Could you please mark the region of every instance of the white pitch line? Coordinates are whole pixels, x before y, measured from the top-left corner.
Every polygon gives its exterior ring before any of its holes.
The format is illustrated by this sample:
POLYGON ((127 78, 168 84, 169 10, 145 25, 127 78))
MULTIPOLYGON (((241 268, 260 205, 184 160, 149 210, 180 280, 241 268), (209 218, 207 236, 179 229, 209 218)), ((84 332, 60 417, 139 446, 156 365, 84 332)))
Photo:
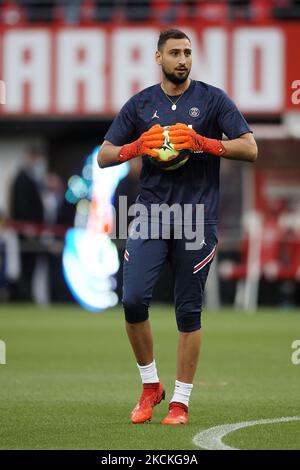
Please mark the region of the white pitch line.
POLYGON ((193 442, 195 445, 205 449, 212 450, 241 450, 236 448, 225 445, 222 440, 226 435, 236 430, 247 427, 258 425, 270 424, 284 422, 296 421, 300 421, 300 416, 294 416, 292 417, 285 417, 273 419, 265 419, 254 421, 243 422, 216 426, 208 429, 199 433, 193 438, 193 442))

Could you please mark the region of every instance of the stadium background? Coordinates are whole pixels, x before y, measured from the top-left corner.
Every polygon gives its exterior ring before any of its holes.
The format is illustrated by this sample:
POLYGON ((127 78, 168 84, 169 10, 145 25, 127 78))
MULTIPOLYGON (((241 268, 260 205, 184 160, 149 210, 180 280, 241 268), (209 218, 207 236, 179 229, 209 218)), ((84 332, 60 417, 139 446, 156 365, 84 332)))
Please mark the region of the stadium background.
MULTIPOLYGON (((193 66, 191 77, 224 88, 249 121, 258 144, 259 157, 255 165, 222 160, 221 171, 220 224, 218 257, 210 274, 206 295, 207 309, 217 311, 224 306, 253 311, 262 306, 272 306, 274 312, 294 312, 296 316, 284 315, 287 342, 299 333, 300 273, 300 64, 299 59, 300 3, 292 0, 209 1, 144 0, 136 1, 15 1, 1 0, 0 5, 1 26, 0 31, 0 251, 1 255, 0 290, 2 321, 1 339, 10 338, 13 345, 31 325, 37 326, 41 339, 46 332, 32 305, 47 306, 52 317, 43 317, 50 329, 56 326, 58 337, 68 327, 81 329, 77 308, 62 272, 62 260, 66 231, 73 226, 88 228, 93 207, 90 190, 91 178, 85 176, 86 159, 101 142, 116 112, 133 93, 160 80, 159 71, 154 62, 154 52, 159 31, 171 27, 181 28, 191 36, 193 48, 193 66), (43 211, 24 209, 27 216, 17 214, 12 201, 16 200, 16 178, 29 158, 40 154, 48 163, 37 184, 43 211), (21 273, 24 253, 26 269, 21 273), (69 313, 74 306, 74 317, 69 313)), ((116 189, 116 195, 126 195, 132 203, 138 191, 139 162, 134 161, 116 189)), ((154 301, 169 303, 172 312, 172 283, 169 268, 165 267, 155 291, 154 301)), ((113 309, 110 325, 106 314, 101 325, 109 336, 121 322, 113 309)), ((278 318, 272 322, 277 333, 266 347, 274 348, 283 325, 278 318)), ((263 331, 268 332, 268 318, 262 313, 261 320, 253 316, 253 331, 264 323, 263 331)), ((119 268, 112 286, 120 300, 122 268, 119 268)), ((121 261, 124 253, 124 240, 114 240, 121 261)), ((296 396, 296 379, 293 375, 290 399, 296 396)), ((74 364, 69 357, 62 370, 73 370, 74 364)), ((280 401, 285 399, 284 383, 280 384, 280 401)), ((86 330, 86 345, 93 328, 89 323, 86 330)), ((60 360, 48 346, 53 363, 60 360)), ((238 321, 230 313, 226 313, 229 323, 238 321)), ((154 324, 159 326, 158 313, 154 308, 154 324)), ((221 323, 227 332, 226 322, 220 309, 221 323)), ((15 409, 7 417, 7 422, 16 416, 15 409)), ((47 399, 46 383, 40 394, 47 399)), ((102 219, 102 232, 110 233, 102 219)), ((76 347, 69 336, 68 347, 76 347)), ((22 346, 14 353, 22 357, 22 346)), ((30 344, 19 342, 31 352, 30 344)), ((13 448, 12 436, 6 446, 13 448)), ((47 444, 39 442, 38 448, 46 448, 47 444)), ((239 329, 241 345, 244 329, 239 329)), ((220 340, 217 325, 215 341, 220 340)), ((114 416, 107 412, 107 423, 114 416)), ((93 364, 91 354, 86 357, 93 364)), ((87 386, 94 386, 87 378, 87 386)), ((204 373, 210 369, 204 364, 204 373)), ((278 371, 274 369, 274 382, 278 371)), ((98 445, 92 440, 91 447, 98 445)))

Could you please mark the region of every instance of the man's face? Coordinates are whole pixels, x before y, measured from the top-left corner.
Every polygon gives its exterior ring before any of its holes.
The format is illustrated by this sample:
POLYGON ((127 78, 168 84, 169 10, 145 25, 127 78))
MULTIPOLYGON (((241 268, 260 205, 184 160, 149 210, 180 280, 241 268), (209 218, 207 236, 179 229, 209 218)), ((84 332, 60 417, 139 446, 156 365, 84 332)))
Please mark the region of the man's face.
POLYGON ((156 61, 162 68, 163 73, 168 80, 177 85, 185 82, 190 74, 192 63, 192 56, 191 45, 189 40, 184 38, 185 39, 168 39, 163 46, 162 50, 156 52, 156 61))

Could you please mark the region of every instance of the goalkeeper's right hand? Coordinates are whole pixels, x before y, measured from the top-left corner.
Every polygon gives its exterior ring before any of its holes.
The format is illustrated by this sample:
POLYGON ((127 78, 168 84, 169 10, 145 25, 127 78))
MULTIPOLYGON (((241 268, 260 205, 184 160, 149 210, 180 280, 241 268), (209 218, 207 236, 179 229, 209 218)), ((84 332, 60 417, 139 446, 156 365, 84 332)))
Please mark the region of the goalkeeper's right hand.
POLYGON ((158 152, 152 149, 162 147, 164 140, 164 129, 158 124, 153 126, 147 131, 141 134, 141 136, 135 141, 129 144, 123 145, 121 149, 118 157, 118 161, 122 162, 144 155, 149 155, 153 157, 158 157, 158 152))

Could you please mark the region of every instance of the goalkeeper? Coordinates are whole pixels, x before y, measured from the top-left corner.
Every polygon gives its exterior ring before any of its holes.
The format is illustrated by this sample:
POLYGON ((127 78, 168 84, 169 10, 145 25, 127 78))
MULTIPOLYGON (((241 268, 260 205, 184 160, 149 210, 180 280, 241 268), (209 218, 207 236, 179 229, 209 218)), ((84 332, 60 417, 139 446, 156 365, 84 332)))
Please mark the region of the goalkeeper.
MULTIPOLYGON (((235 105, 222 90, 200 81, 189 79, 192 63, 191 41, 183 31, 171 29, 160 34, 155 61, 162 71, 162 81, 133 96, 123 107, 109 128, 98 156, 99 167, 103 168, 124 162, 137 157, 143 157, 143 165, 140 180, 140 193, 137 200, 151 215, 151 207, 155 204, 171 206, 176 204, 183 209, 187 204, 192 208, 189 220, 170 219, 170 238, 164 236, 164 225, 161 219, 156 219, 159 229, 159 236, 144 238, 134 236, 135 224, 128 238, 124 258, 123 281, 123 302, 126 330, 135 355, 143 386, 142 393, 131 414, 131 423, 141 423, 151 420, 154 406, 158 405, 165 397, 165 391, 159 377, 153 350, 153 341, 148 312, 154 286, 165 262, 170 261, 174 277, 174 298, 176 319, 178 331, 177 370, 174 391, 170 399, 168 412, 162 423, 168 425, 187 424, 189 417, 189 403, 200 350, 202 332, 201 321, 205 283, 217 246, 217 235, 220 157, 249 162, 254 162, 257 157, 257 146, 247 123, 235 105), (154 165, 145 155, 158 156, 155 150, 163 145, 163 126, 169 126, 169 138, 177 150, 190 149, 190 157, 186 164, 174 171, 164 171, 154 165), (203 226, 203 241, 200 248, 187 250, 187 238, 184 230, 181 239, 175 236, 178 226, 187 224, 193 227, 203 226), (198 217, 197 207, 204 206, 204 220, 198 217), (222 141, 222 134, 226 135, 228 140, 222 141)), ((149 215, 144 224, 151 225, 153 218, 149 215)))

